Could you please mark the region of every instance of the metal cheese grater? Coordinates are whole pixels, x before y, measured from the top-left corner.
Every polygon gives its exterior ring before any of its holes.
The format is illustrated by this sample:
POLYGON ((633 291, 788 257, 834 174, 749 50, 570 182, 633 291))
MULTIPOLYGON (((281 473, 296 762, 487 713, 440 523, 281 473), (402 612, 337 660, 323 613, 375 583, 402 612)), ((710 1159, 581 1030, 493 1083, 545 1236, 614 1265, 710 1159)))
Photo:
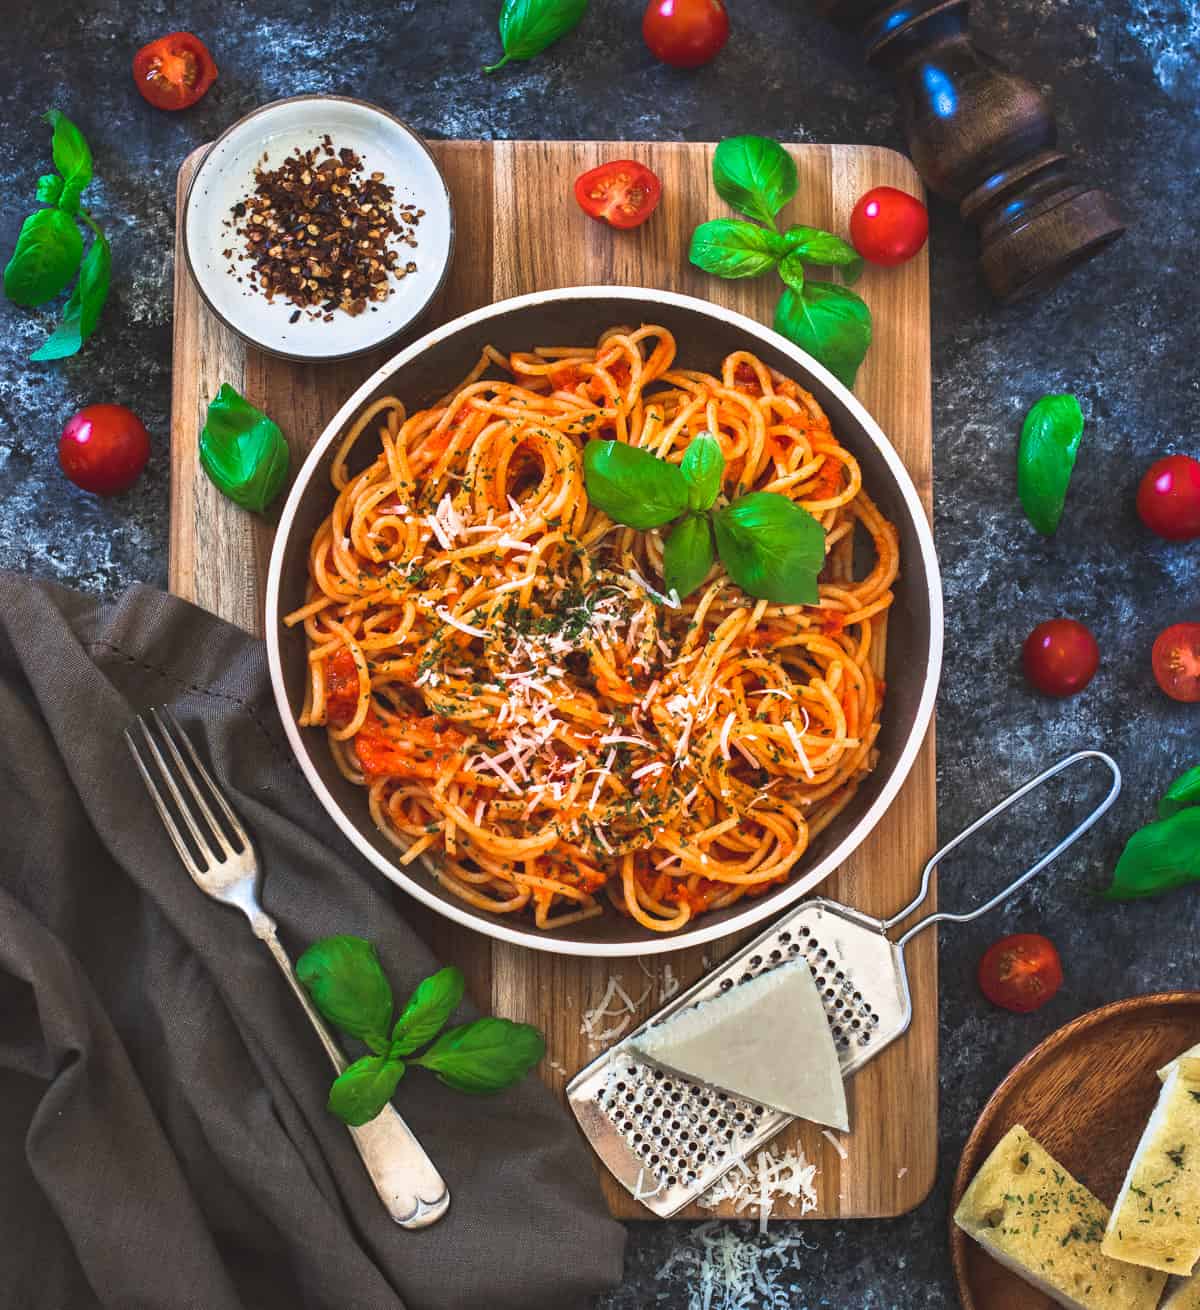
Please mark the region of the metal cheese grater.
POLYGON ((903 949, 919 932, 938 922, 962 923, 976 919, 1008 899, 1092 827, 1114 803, 1122 786, 1117 763, 1103 752, 1088 750, 1073 754, 1024 784, 941 848, 925 865, 917 898, 894 916, 882 921, 822 897, 805 901, 577 1074, 567 1087, 568 1100, 586 1137, 614 1176, 640 1201, 661 1217, 668 1217, 705 1192, 740 1160, 748 1157, 793 1120, 791 1116, 665 1072, 641 1060, 628 1045, 633 1037, 683 1008, 712 997, 787 961, 805 957, 821 992, 845 1078, 853 1074, 909 1028, 913 1012, 903 949), (1097 759, 1112 773, 1112 785, 1103 801, 1069 834, 1011 884, 980 907, 963 914, 940 912, 925 916, 893 942, 887 933, 926 901, 933 872, 943 858, 1012 805, 1073 764, 1097 759))

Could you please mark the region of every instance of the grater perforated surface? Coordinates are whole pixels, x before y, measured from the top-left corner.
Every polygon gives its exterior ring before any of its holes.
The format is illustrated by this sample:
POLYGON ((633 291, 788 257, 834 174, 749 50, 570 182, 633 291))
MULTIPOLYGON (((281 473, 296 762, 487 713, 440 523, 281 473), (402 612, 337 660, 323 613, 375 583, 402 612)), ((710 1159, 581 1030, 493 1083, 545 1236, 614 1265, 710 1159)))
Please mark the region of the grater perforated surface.
POLYGON ((633 1037, 684 1007, 716 996, 784 963, 801 958, 807 960, 822 999, 844 1075, 849 1076, 906 1029, 912 1012, 896 947, 884 936, 882 923, 832 902, 815 900, 803 904, 585 1068, 567 1086, 568 1101, 594 1148, 617 1178, 652 1211, 668 1217, 703 1193, 740 1159, 753 1153, 790 1122, 792 1116, 658 1069, 635 1054, 628 1044, 633 1037))

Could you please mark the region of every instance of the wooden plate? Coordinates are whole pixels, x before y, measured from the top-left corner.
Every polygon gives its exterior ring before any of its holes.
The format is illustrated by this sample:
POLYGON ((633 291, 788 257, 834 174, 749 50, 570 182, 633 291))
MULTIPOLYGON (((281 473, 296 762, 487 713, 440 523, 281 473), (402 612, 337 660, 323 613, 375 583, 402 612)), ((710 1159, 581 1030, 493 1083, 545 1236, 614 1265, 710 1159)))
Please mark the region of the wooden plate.
MULTIPOLYGON (((1161 1086, 1155 1071, 1200 1040, 1200 992, 1174 992, 1127 999, 1085 1014, 1052 1034, 1015 1067, 987 1103, 963 1151, 952 1194, 951 1216, 975 1173, 1004 1134, 1018 1122, 1107 1205, 1113 1204, 1161 1086)), ((955 1226, 951 1217, 951 1247, 955 1274, 963 1310, 1052 1310, 1054 1302, 1003 1268, 955 1226)))

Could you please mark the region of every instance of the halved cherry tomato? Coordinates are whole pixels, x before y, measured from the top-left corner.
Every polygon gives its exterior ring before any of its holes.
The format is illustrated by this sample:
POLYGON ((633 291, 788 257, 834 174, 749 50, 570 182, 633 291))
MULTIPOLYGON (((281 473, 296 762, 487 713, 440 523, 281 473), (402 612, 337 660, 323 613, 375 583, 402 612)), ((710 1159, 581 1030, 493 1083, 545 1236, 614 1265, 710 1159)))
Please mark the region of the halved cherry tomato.
POLYGON ((68 479, 84 490, 103 497, 127 491, 140 475, 150 456, 150 439, 147 430, 134 413, 124 406, 112 404, 96 404, 85 408, 68 420, 61 434, 58 453, 61 466, 68 479))
POLYGON ((657 59, 675 67, 694 68, 710 62, 725 44, 729 33, 729 19, 723 0, 650 0, 643 17, 643 34, 645 42, 657 59))
POLYGON ((1023 649, 1023 667, 1029 682, 1045 695, 1059 697, 1074 695, 1085 688, 1097 671, 1100 658, 1099 648, 1093 635, 1083 624, 1071 619, 1057 618, 1038 625, 1025 641, 1023 649))
POLYGON ((575 195, 579 204, 588 215, 618 229, 630 229, 646 221, 656 208, 661 198, 661 181, 651 170, 636 161, 625 159, 603 164, 580 175, 575 181, 575 195))
POLYGON ((1052 942, 1039 934, 1017 934, 1001 939, 986 952, 980 964, 978 974, 979 985, 989 1001, 998 1006, 1019 1013, 1033 1012, 1048 1002, 1057 993, 1063 982, 1063 971, 1060 957, 1052 942))
POLYGON ((882 186, 869 191, 856 203, 850 218, 851 242, 863 259, 878 265, 891 266, 905 262, 917 254, 925 243, 928 235, 928 212, 923 202, 894 187, 882 186))
POLYGON ((133 76, 138 90, 147 101, 157 108, 170 111, 182 110, 196 103, 213 84, 218 71, 210 52, 199 38, 188 32, 174 32, 152 41, 136 53, 133 63, 133 76))
POLYGON ((1200 462, 1183 454, 1163 457, 1151 465, 1142 479, 1137 496, 1137 510, 1143 522, 1151 531, 1168 540, 1184 541, 1200 537, 1200 462))
POLYGON ((1200 623, 1179 623, 1166 628, 1155 641, 1152 653, 1153 671, 1161 689, 1170 697, 1184 703, 1200 703, 1200 623))

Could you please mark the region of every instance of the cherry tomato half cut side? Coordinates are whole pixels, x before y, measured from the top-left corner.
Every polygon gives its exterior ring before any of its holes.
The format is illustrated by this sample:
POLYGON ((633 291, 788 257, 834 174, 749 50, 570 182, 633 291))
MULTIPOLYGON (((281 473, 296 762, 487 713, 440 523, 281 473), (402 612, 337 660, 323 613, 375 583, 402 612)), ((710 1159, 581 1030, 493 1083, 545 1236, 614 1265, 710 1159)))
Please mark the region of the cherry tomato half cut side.
POLYGON ((1200 703, 1200 623, 1179 623, 1166 628, 1155 641, 1152 653, 1152 667, 1160 688, 1172 699, 1185 703, 1200 703))
POLYGON ((985 953, 979 967, 978 980, 982 991, 993 1004, 1017 1013, 1031 1013, 1052 999, 1062 985, 1063 975, 1061 960, 1055 947, 1047 938, 1038 934, 1016 934, 999 940, 985 953))
POLYGON ((136 53, 133 63, 133 74, 136 86, 143 97, 156 108, 171 111, 186 109, 197 102, 213 84, 218 71, 210 52, 199 38, 188 32, 174 32, 152 41, 136 53))
POLYGON ((575 181, 575 196, 582 209, 591 217, 620 229, 631 229, 646 221, 658 205, 661 198, 661 181, 651 170, 636 161, 625 159, 603 164, 580 175, 575 181))
POLYGON ((1172 455, 1160 459, 1151 465, 1142 479, 1137 496, 1137 511, 1145 526, 1157 535, 1167 540, 1184 541, 1200 537, 1200 462, 1186 455, 1172 455))

